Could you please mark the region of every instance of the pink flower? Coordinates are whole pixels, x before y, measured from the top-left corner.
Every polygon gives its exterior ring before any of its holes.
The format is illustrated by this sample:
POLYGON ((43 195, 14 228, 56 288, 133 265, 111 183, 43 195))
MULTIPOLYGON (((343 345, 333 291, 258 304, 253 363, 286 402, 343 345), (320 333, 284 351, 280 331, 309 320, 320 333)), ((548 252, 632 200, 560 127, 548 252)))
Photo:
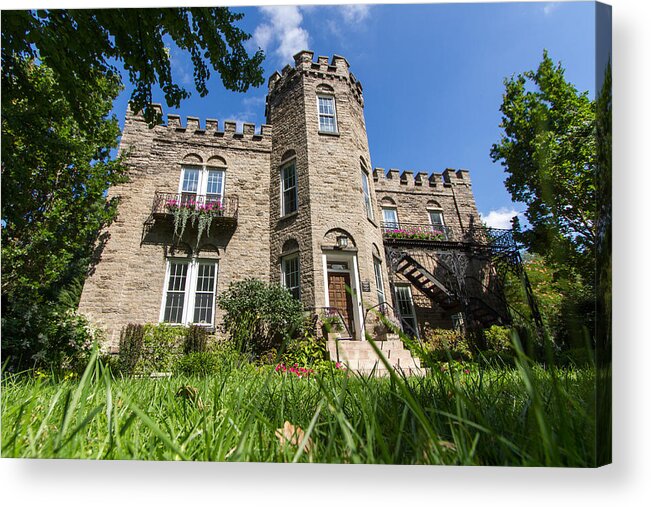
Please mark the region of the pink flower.
POLYGON ((470 370, 466 369, 464 369, 464 374, 470 374, 470 370))

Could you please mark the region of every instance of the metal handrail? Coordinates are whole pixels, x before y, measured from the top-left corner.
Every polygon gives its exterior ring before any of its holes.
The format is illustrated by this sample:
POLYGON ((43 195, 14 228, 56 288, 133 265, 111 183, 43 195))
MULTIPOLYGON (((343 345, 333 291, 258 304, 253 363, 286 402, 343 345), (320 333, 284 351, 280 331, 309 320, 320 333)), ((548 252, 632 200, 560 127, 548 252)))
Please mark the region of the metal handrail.
POLYGON ((450 238, 452 230, 448 226, 427 224, 406 223, 386 222, 381 222, 381 226, 382 232, 385 238, 396 239, 405 239, 431 241, 446 241, 450 238))
POLYGON ((384 238, 391 240, 420 241, 442 241, 470 243, 488 247, 498 251, 510 251, 518 248, 511 229, 501 229, 475 225, 460 229, 447 226, 418 223, 381 222, 381 227, 384 238))

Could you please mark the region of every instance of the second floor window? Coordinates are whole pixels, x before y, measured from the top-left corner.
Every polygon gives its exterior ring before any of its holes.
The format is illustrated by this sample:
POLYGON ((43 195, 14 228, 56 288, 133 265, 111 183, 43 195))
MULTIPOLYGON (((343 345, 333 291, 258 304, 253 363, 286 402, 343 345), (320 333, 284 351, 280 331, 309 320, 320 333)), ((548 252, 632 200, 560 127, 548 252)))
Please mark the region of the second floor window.
POLYGON ((281 178, 281 216, 284 216, 298 210, 298 204, 297 185, 295 163, 292 162, 282 167, 280 176, 281 178))
POLYGON ((198 166, 184 166, 182 170, 180 186, 179 192, 183 203, 198 203, 202 204, 213 203, 221 203, 224 195, 224 186, 225 172, 223 169, 198 166))
POLYGON ((322 132, 336 133, 337 131, 335 104, 335 99, 331 96, 317 96, 318 103, 319 123, 319 131, 322 132))
POLYGON ((390 229, 398 229, 399 225, 397 213, 397 209, 393 207, 383 207, 382 209, 383 215, 383 219, 385 228, 390 229))
POLYGON ((299 254, 294 254, 288 256, 282 257, 281 262, 282 285, 289 290, 296 299, 300 301, 300 271, 299 254))
POLYGON ((430 209, 428 211, 431 227, 432 225, 432 233, 441 233, 447 238, 446 228, 443 219, 443 214, 442 210, 436 210, 430 209))
POLYGON ((374 219, 372 203, 370 195, 370 190, 369 179, 368 175, 364 169, 361 169, 362 188, 365 208, 367 216, 370 220, 374 219))

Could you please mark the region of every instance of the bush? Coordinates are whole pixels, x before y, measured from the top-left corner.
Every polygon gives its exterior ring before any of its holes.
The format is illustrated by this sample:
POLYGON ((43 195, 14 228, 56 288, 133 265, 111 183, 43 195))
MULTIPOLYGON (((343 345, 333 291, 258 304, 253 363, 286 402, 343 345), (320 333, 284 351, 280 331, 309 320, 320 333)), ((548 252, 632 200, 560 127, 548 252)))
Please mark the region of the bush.
POLYGON ((280 362, 289 365, 297 365, 303 367, 316 367, 321 365, 324 361, 328 361, 326 347, 324 341, 309 335, 299 339, 290 340, 287 344, 285 352, 281 355, 280 362))
POLYGON ((462 331, 446 329, 433 329, 423 336, 423 348, 427 357, 421 358, 427 362, 436 361, 446 361, 450 358, 461 361, 472 359, 472 353, 466 337, 462 331))
POLYGON ((143 325, 130 323, 121 330, 119 344, 119 349, 117 365, 117 370, 125 375, 129 375, 133 373, 142 355, 145 330, 143 325))
POLYGON ((33 368, 38 368, 57 373, 68 371, 82 371, 89 359, 93 341, 99 340, 99 332, 94 330, 86 318, 72 309, 66 308, 55 302, 36 302, 24 301, 13 301, 11 306, 2 316, 2 351, 3 361, 6 361, 6 371, 13 372, 33 368))
POLYGON ((210 352, 192 352, 179 358, 176 363, 174 369, 177 374, 188 376, 207 376, 215 373, 219 370, 220 364, 219 357, 217 354, 210 352))
POLYGON ((509 327, 494 325, 489 328, 484 330, 484 336, 488 350, 500 353, 508 353, 513 351, 512 347, 511 336, 512 331, 509 327))
POLYGON ((134 373, 143 374, 150 374, 154 372, 171 372, 174 364, 182 354, 182 345, 186 336, 187 328, 178 326, 174 326, 167 324, 146 324, 143 326, 144 332, 142 350, 138 361, 135 366, 134 373))
POLYGON ((193 325, 189 327, 183 345, 183 350, 184 354, 189 354, 195 352, 206 352, 208 343, 208 333, 205 327, 193 325))
POLYGON ((300 335, 303 322, 303 312, 301 303, 294 298, 288 290, 276 284, 267 284, 257 279, 248 279, 243 281, 232 283, 218 298, 218 306, 225 311, 224 327, 239 350, 258 357, 273 348, 279 348, 285 337, 294 337, 300 335))

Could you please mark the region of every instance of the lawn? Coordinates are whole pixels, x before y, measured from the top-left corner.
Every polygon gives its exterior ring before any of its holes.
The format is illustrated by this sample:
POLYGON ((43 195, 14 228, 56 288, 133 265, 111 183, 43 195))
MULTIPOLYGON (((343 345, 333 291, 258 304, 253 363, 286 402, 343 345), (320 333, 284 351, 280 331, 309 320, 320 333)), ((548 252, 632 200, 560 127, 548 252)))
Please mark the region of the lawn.
POLYGON ((208 377, 116 378, 97 359, 93 359, 80 379, 56 381, 46 378, 5 375, 2 382, 2 457, 230 461, 543 466, 594 466, 595 457, 594 399, 595 377, 593 368, 544 369, 521 359, 514 367, 475 364, 467 369, 443 363, 423 377, 364 378, 336 370, 322 370, 308 377, 274 371, 273 366, 261 367, 245 364, 226 365, 208 377))

